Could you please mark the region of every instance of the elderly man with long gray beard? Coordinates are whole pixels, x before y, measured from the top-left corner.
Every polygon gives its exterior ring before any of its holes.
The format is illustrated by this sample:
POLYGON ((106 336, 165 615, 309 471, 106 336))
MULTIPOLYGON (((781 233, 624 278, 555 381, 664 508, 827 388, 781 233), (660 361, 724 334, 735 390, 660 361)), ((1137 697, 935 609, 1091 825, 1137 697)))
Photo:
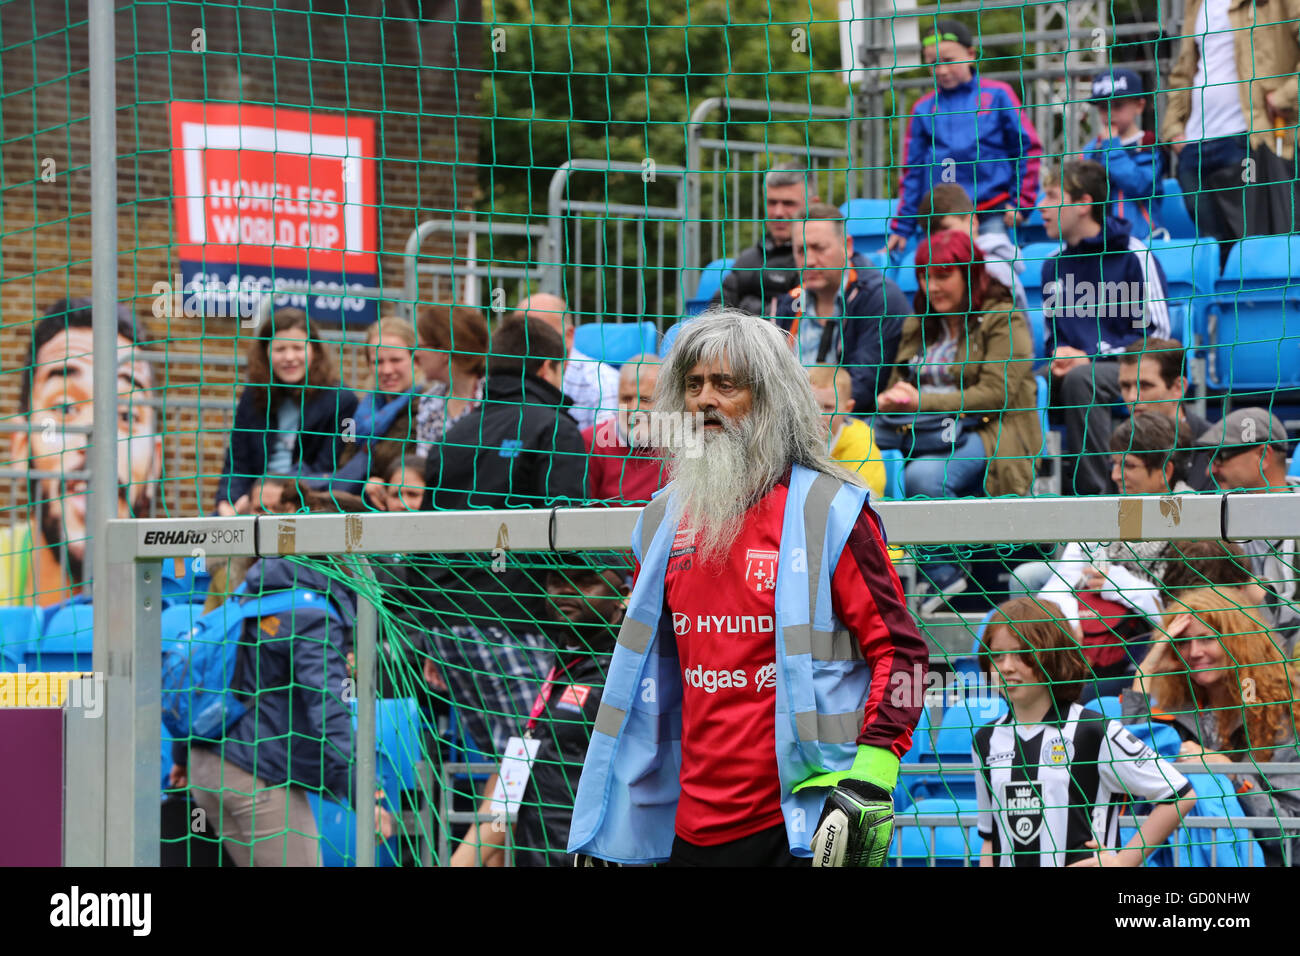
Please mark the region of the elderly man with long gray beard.
POLYGON ((902 588, 886 553, 883 531, 860 479, 831 461, 818 407, 787 335, 769 322, 729 309, 701 316, 683 329, 661 369, 654 412, 670 421, 702 421, 702 448, 685 441, 670 451, 672 482, 645 507, 631 542, 638 562, 634 589, 611 664, 575 803, 569 849, 584 863, 708 866, 882 865, 892 833, 892 791, 922 705, 922 687, 900 695, 928 652, 906 608, 902 588))

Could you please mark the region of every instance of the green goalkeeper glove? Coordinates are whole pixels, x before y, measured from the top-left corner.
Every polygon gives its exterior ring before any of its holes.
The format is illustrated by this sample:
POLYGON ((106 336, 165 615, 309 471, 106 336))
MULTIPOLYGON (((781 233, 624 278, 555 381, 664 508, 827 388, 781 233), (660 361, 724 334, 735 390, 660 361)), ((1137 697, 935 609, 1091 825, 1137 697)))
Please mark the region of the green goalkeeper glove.
POLYGON ((811 845, 814 866, 845 867, 880 867, 886 862, 893 831, 893 807, 891 791, 896 783, 899 761, 893 754, 880 748, 861 746, 850 770, 818 775, 795 787, 796 791, 810 787, 831 787, 811 845))

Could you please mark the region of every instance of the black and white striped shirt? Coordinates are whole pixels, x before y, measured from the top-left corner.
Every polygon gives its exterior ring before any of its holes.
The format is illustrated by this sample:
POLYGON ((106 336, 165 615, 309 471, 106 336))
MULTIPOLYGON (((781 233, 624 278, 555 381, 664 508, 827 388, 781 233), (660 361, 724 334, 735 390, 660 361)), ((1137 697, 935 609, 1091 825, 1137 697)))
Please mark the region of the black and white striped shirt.
POLYGON ((991 840, 996 861, 1002 866, 1062 866, 1085 858, 1093 851, 1083 848, 1086 841, 1095 840, 1101 849, 1118 849, 1119 808, 1124 802, 1165 802, 1185 795, 1192 789, 1184 776, 1123 726, 1075 703, 1061 716, 1052 711, 1042 723, 1017 725, 1009 714, 976 730, 973 747, 980 837, 991 840))

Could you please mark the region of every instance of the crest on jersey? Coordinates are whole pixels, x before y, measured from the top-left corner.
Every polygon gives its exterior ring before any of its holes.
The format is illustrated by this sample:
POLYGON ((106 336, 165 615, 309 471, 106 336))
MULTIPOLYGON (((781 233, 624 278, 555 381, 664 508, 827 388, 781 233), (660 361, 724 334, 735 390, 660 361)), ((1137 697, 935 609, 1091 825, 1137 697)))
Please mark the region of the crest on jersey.
POLYGON ((1017 844, 1028 846, 1036 841, 1043 825, 1043 805, 1041 796, 1032 782, 1012 780, 1003 784, 1001 805, 1007 829, 1017 844))
POLYGON ((1059 766, 1068 763, 1074 756, 1072 743, 1062 736, 1058 735, 1043 743, 1042 752, 1044 760, 1048 765, 1059 766))
POLYGON ((750 549, 746 553, 746 566, 745 579, 747 584, 752 584, 757 592, 761 592, 775 589, 775 583, 778 555, 777 551, 750 549))

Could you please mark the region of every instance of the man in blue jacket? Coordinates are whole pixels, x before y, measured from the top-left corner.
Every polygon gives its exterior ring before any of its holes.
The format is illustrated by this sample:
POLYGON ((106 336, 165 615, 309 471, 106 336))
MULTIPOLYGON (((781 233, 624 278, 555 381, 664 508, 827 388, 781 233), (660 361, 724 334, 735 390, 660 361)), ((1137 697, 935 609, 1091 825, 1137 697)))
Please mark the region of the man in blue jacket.
POLYGON ((1120 400, 1118 357, 1130 343, 1149 337, 1169 338, 1170 325, 1163 269, 1145 244, 1132 237, 1128 224, 1107 214, 1109 185, 1104 167, 1088 159, 1065 163, 1059 178, 1048 177, 1042 211, 1047 234, 1064 242, 1064 251, 1042 263, 1042 278, 1046 357, 1050 360, 1052 407, 1062 410, 1065 426, 1066 473, 1077 495, 1109 493, 1109 445, 1113 408, 1120 400))
POLYGON ((1109 181, 1113 215, 1129 223, 1133 237, 1146 238, 1151 230, 1149 205, 1161 172, 1161 163, 1154 132, 1142 129, 1141 122, 1146 103, 1142 81, 1136 73, 1124 68, 1096 75, 1093 81, 1091 101, 1097 111, 1101 132, 1084 147, 1084 158, 1097 162, 1105 168, 1109 181))
POLYGON ((981 217, 981 231, 1007 231, 1010 226, 1025 219, 1037 202, 1040 141, 1013 89, 1005 83, 979 78, 975 66, 977 55, 970 31, 957 20, 939 20, 933 33, 923 39, 923 58, 934 67, 936 89, 917 100, 910 118, 902 162, 901 194, 896 218, 890 223, 889 251, 901 250, 916 231, 919 201, 939 183, 957 182, 972 198, 981 217))
MULTIPOLYGON (((351 711, 346 699, 349 680, 347 657, 355 624, 356 598, 353 591, 311 565, 283 558, 266 558, 251 566, 244 579, 250 595, 290 590, 300 592, 302 600, 289 612, 247 621, 242 640, 252 646, 242 650, 232 687, 250 692, 247 712, 227 730, 221 743, 195 741, 185 756, 186 741, 175 745, 171 784, 180 787, 188 776, 194 803, 206 812, 207 830, 219 833, 223 849, 238 866, 318 866, 317 825, 306 793, 321 791, 348 806, 352 801, 350 770, 353 748, 351 711)), ((319 510, 336 510, 323 503, 319 510)))
POLYGON ((904 319, 912 312, 902 291, 862 256, 854 253, 852 237, 846 234, 844 218, 836 207, 820 202, 809 206, 805 220, 793 228, 794 259, 803 283, 775 301, 776 323, 792 334, 801 365, 842 364, 851 374, 855 412, 862 414, 874 412, 876 396, 882 392, 896 353, 904 319))

